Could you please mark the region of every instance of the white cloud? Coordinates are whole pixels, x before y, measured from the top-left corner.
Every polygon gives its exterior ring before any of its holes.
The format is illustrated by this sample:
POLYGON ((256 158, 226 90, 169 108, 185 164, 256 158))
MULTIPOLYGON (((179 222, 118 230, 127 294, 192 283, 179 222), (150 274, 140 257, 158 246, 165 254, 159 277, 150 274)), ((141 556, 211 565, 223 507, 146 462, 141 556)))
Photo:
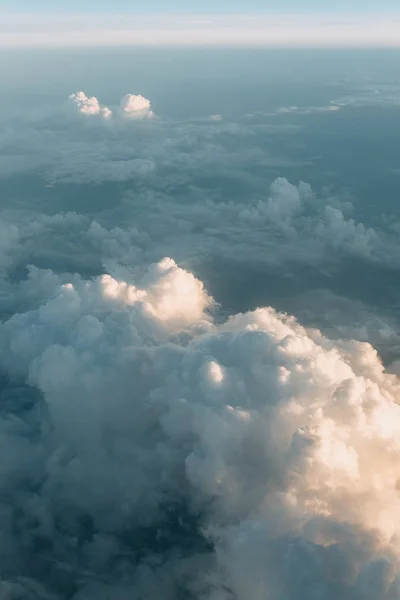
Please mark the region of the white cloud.
POLYGON ((121 101, 121 108, 123 116, 132 119, 146 119, 153 118, 154 114, 151 108, 151 104, 149 100, 140 95, 127 94, 121 101))
MULTIPOLYGON (((268 307, 235 316, 219 324, 210 316, 211 301, 200 281, 169 258, 152 266, 137 284, 106 275, 90 281, 76 276, 64 284, 54 275, 47 298, 30 310, 17 314, 0 325, 0 366, 28 403, 30 390, 37 390, 36 409, 10 421, 3 412, 0 423, 2 453, 9 458, 0 472, 0 486, 4 499, 0 519, 10 519, 16 509, 24 524, 21 530, 7 528, 8 541, 0 542, 0 555, 7 551, 6 543, 18 549, 24 570, 24 554, 33 543, 39 544, 29 568, 45 586, 60 572, 82 597, 112 598, 160 595, 172 600, 176 589, 184 588, 197 598, 246 600, 256 597, 282 598, 327 597, 334 591, 342 596, 385 600, 393 595, 399 580, 398 482, 400 478, 400 416, 398 379, 386 373, 371 345, 350 341, 333 341, 268 307), (183 505, 198 516, 202 534, 193 528, 171 531, 158 550, 152 527, 165 537, 167 525, 161 521, 164 500, 183 505), (202 562, 195 545, 182 556, 174 550, 195 536, 205 535, 209 545, 202 562), (135 566, 139 549, 148 566, 135 566), (170 575, 167 588, 162 563, 170 575), (122 581, 120 570, 130 568, 122 581), (41 575, 45 564, 48 579, 41 575), (139 536, 144 527, 148 538, 139 536)), ((13 570, 4 563, 2 592, 23 585, 6 582, 13 570)), ((36 288, 41 280, 33 277, 29 286, 36 288)))
MULTIPOLYGON (((122 98, 120 105, 120 114, 123 118, 134 119, 150 119, 155 116, 152 110, 150 101, 141 95, 128 94, 122 98)), ((69 100, 76 108, 81 115, 88 116, 99 116, 107 120, 112 118, 113 112, 109 107, 100 105, 99 100, 95 97, 89 97, 82 91, 69 95, 69 100)))
POLYGON ((69 96, 70 101, 75 105, 80 114, 87 116, 100 116, 108 120, 112 115, 112 111, 108 107, 100 105, 98 99, 95 97, 88 97, 82 90, 76 93, 69 96))
POLYGON ((282 107, 277 110, 277 114, 301 114, 306 115, 315 113, 334 112, 339 111, 342 107, 334 103, 332 103, 325 106, 304 107, 292 106, 282 107))

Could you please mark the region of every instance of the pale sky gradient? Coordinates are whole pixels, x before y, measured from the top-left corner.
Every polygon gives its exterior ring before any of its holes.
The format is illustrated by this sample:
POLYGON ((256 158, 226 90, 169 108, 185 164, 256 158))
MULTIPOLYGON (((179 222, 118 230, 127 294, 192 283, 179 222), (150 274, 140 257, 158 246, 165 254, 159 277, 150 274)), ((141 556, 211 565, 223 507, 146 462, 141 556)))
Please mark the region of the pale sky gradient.
POLYGON ((80 12, 89 12, 96 13, 103 11, 114 13, 119 11, 176 13, 181 12, 194 14, 203 13, 216 13, 229 14, 233 12, 261 12, 266 11, 302 13, 310 11, 317 11, 321 13, 341 14, 358 12, 363 13, 370 11, 380 14, 384 12, 399 12, 399 4, 397 0, 260 0, 145 0, 100 0, 0 0, 0 6, 19 11, 37 12, 50 10, 57 13, 80 12))
POLYGON ((400 9, 398 0, 339 0, 332 2, 321 0, 249 0, 245 2, 237 0, 169 0, 149 0, 145 2, 134 0, 89 0, 85 1, 71 0, 0 0, 0 48, 58 47, 133 46, 141 45, 204 46, 355 47, 400 47, 400 9))

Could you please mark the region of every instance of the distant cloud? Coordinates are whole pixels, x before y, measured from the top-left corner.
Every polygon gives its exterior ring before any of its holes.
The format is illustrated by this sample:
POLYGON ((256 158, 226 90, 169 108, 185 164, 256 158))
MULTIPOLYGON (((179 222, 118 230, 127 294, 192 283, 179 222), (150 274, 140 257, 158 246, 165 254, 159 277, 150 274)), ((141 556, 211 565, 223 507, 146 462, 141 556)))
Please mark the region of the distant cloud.
POLYGON ((70 101, 76 106, 78 111, 83 115, 88 116, 100 116, 108 120, 112 115, 112 111, 108 107, 104 106, 100 106, 98 99, 95 97, 88 97, 82 90, 76 93, 69 96, 70 101))
POLYGON ((343 107, 382 106, 392 106, 396 107, 400 106, 400 85, 398 81, 395 80, 388 84, 382 84, 381 82, 366 84, 353 84, 351 87, 351 92, 341 97, 337 98, 335 102, 338 106, 343 107))
MULTIPOLYGON (((150 101, 141 95, 128 94, 121 99, 120 110, 115 112, 115 117, 122 116, 123 118, 136 119, 150 119, 155 116, 152 110, 150 101)), ((113 118, 113 111, 106 106, 100 105, 99 100, 95 97, 89 97, 82 91, 70 95, 69 100, 82 116, 99 116, 107 120, 113 118)))
POLYGON ((154 114, 151 108, 151 104, 149 100, 140 95, 127 94, 122 100, 121 103, 121 107, 123 116, 128 118, 135 119, 142 119, 153 118, 154 114))
POLYGON ((304 107, 292 106, 282 107, 277 110, 277 114, 295 114, 306 115, 314 113, 335 112, 340 110, 341 106, 332 103, 324 106, 318 106, 304 107))

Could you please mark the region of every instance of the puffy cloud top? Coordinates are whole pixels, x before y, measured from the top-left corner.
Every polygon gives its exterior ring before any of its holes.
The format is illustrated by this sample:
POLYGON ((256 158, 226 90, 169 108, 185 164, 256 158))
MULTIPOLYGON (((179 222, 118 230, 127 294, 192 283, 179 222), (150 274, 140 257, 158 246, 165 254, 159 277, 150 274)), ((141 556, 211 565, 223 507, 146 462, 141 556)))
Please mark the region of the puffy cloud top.
POLYGON ((121 108, 124 116, 133 119, 146 119, 153 118, 154 114, 151 109, 151 105, 150 101, 141 95, 127 94, 121 101, 121 108))
MULTIPOLYGON (((120 105, 120 117, 132 119, 150 119, 155 116, 152 110, 150 101, 141 95, 128 94, 122 98, 120 105)), ((99 116, 105 119, 110 119, 113 115, 113 111, 106 106, 102 106, 96 96, 89 97, 82 91, 69 95, 69 100, 76 108, 80 114, 87 116, 99 116)))
MULTIPOLYGON (((218 323, 208 314, 212 303, 201 282, 168 258, 152 266, 137 284, 107 275, 88 281, 76 276, 66 283, 53 276, 47 298, 31 310, 16 314, 0 325, 0 370, 19 389, 20 417, 12 418, 13 405, 5 395, 0 423, 0 446, 7 459, 0 471, 0 489, 2 494, 0 554, 6 556, 14 548, 25 573, 24 556, 32 546, 38 547, 28 570, 32 577, 57 582, 61 576, 76 590, 72 598, 175 598, 179 589, 194 597, 215 600, 334 598, 396 600, 400 577, 399 481, 400 477, 400 387, 397 377, 387 374, 370 344, 329 340, 318 331, 305 329, 293 318, 265 307, 218 323), (180 520, 168 527, 172 517, 165 506, 180 506, 180 520), (192 526, 181 526, 186 513, 192 515, 192 526), (182 555, 185 539, 190 541, 190 549, 182 555)), ((4 560, 1 590, 9 599, 22 589, 34 590, 29 598, 47 598, 37 583, 15 580, 12 560, 4 560)))
POLYGON ((108 120, 112 115, 112 111, 108 107, 100 105, 98 99, 95 97, 88 97, 82 90, 76 93, 69 96, 70 101, 75 105, 80 113, 88 116, 93 115, 100 116, 108 120))

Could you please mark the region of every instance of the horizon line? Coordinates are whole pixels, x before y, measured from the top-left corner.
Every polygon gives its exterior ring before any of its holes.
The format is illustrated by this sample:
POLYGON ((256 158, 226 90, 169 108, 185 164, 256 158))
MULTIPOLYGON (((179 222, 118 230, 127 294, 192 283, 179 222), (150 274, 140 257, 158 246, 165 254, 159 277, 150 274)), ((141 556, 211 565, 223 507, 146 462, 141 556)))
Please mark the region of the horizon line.
POLYGON ((367 15, 344 15, 277 13, 230 15, 175 15, 95 15, 88 19, 88 15, 49 15, 41 16, 24 13, 5 13, 0 10, 0 48, 9 49, 15 48, 100 47, 152 47, 156 46, 193 47, 256 47, 277 48, 281 47, 340 48, 400 48, 400 14, 391 17, 367 15))

